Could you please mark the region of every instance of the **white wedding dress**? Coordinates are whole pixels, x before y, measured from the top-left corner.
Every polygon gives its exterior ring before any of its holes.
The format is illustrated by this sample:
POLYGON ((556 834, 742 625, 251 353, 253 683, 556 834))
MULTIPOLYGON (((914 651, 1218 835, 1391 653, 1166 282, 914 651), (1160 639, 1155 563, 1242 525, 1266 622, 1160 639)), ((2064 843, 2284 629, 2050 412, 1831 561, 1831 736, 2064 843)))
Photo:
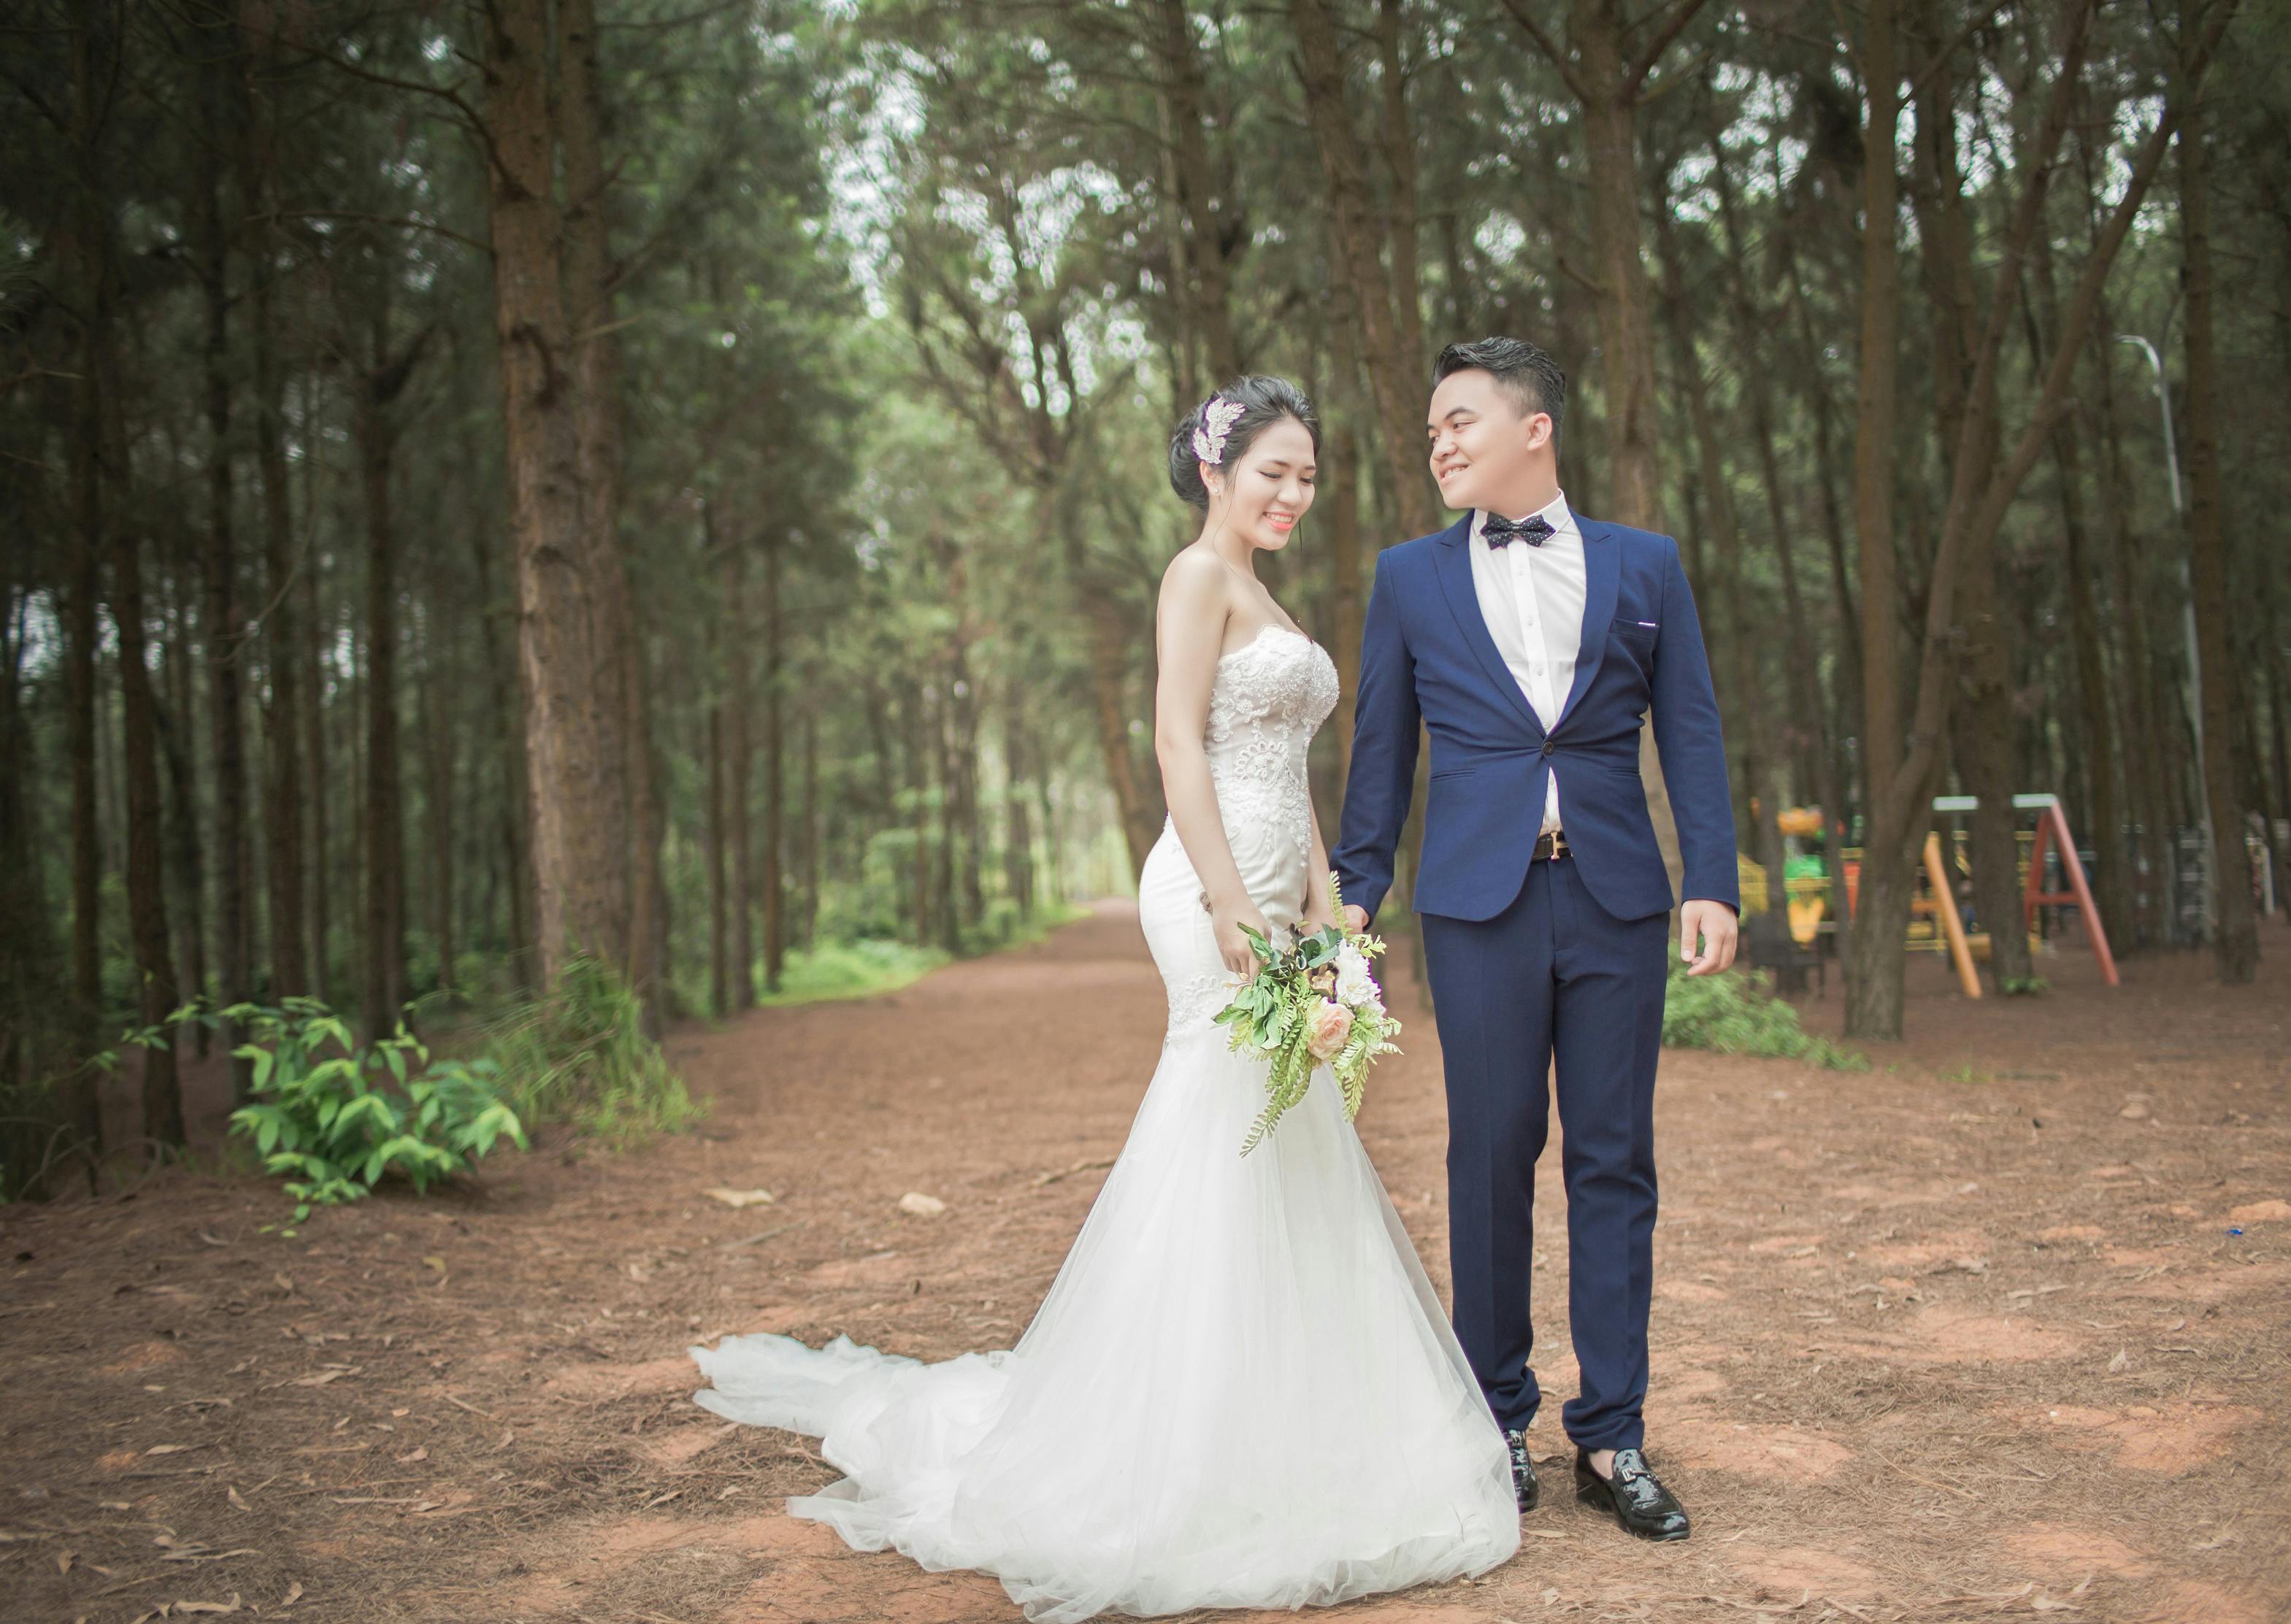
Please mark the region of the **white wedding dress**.
MULTIPOLYGON (((1264 1143, 1244 1159, 1239 1148, 1264 1099, 1264 1067, 1230 1050, 1212 1019, 1234 980, 1221 965, 1198 880, 1173 829, 1166 827, 1140 876, 1140 920, 1170 995, 1167 1038, 1126 1144, 1041 1307, 1015 1348, 925 1364, 839 1339, 819 1350, 778 1335, 738 1336, 689 1351, 712 1385, 694 1396, 718 1415, 821 1436, 823 1455, 848 1476, 819 1494, 789 1500, 792 1514, 831 1524, 854 1548, 898 1550, 929 1570, 975 1569, 996 1574, 1030 1620, 1064 1624, 1107 1611, 1152 1616, 1204 1607, 1296 1608, 1485 1572, 1513 1556, 1520 1539, 1506 1447, 1431 1286, 1324 1069, 1264 1143)), ((1304 636, 1274 626, 1219 661, 1205 740, 1224 825, 1249 892, 1273 926, 1291 926, 1304 911, 1311 845, 1305 754, 1339 692, 1329 656, 1304 636)))

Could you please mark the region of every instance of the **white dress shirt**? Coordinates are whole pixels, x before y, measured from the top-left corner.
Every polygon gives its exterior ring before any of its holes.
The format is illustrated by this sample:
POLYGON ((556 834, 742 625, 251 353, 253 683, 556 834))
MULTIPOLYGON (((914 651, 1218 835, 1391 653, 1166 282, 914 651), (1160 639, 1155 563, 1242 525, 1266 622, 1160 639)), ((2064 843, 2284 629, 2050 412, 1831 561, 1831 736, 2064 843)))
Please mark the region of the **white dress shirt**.
MULTIPOLYGON (((1554 532, 1538 547, 1518 539, 1498 550, 1483 539, 1486 512, 1475 510, 1468 540, 1473 575, 1481 612, 1499 653, 1547 733, 1555 726, 1572 684, 1579 654, 1587 592, 1587 573, 1582 539, 1563 492, 1539 513, 1554 532)), ((1547 796, 1540 831, 1547 834, 1561 828, 1557 774, 1547 773, 1547 796)))

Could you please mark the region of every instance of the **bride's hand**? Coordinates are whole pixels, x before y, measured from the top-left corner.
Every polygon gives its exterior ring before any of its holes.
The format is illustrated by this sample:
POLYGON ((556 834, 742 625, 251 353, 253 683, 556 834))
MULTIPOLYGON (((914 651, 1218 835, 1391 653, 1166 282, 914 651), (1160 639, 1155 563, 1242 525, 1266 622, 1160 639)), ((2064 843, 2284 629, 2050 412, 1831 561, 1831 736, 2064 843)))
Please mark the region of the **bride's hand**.
POLYGON ((1269 940, 1271 930, 1260 909, 1246 897, 1235 904, 1211 909, 1213 930, 1220 957, 1226 968, 1241 977, 1254 978, 1262 962, 1252 941, 1242 932, 1244 924, 1269 940))

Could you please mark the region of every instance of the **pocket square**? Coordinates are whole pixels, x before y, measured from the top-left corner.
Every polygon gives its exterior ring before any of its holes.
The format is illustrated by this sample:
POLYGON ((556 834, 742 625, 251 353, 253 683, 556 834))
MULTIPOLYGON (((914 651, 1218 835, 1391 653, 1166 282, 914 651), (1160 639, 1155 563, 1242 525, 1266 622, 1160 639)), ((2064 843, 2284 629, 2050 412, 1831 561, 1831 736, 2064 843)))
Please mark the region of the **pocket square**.
POLYGON ((1659 628, 1659 623, 1654 621, 1642 620, 1636 622, 1639 627, 1650 628, 1659 628))

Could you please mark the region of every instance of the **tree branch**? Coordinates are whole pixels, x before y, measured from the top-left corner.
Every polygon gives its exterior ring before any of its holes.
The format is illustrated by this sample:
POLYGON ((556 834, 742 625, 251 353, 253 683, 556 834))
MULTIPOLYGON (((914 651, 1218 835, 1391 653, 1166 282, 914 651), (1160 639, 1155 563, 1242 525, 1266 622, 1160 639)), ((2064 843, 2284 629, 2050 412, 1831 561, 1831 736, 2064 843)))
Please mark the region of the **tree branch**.
POLYGON ((1575 71, 1568 55, 1555 44, 1534 16, 1531 0, 1504 0, 1506 8, 1535 45, 1556 70, 1579 101, 1588 102, 1591 99, 1581 78, 1575 71))
POLYGON ((1998 7, 1992 5, 1976 14, 1945 44, 1937 50, 1933 57, 1912 78, 1904 100, 1913 100, 1930 81, 1973 36, 1994 21, 1998 7))
POLYGON ((1707 0, 1676 0, 1671 13, 1625 72, 1620 93, 1620 100, 1627 103, 1635 99, 1642 84, 1652 71, 1662 52, 1702 10, 1707 0))

